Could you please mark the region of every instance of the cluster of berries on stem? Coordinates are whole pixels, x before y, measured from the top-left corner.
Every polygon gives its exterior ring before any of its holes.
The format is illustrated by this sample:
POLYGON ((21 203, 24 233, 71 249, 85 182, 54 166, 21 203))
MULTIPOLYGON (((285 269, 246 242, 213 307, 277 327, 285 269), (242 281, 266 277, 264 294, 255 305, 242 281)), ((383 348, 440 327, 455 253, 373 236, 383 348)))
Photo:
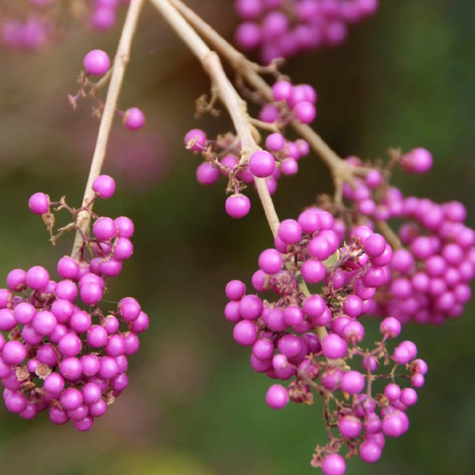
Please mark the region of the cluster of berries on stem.
POLYGON ((348 25, 358 22, 375 13, 378 7, 379 0, 235 0, 235 12, 242 21, 235 32, 235 41, 240 48, 246 51, 259 50, 262 61, 265 65, 278 58, 287 58, 303 52, 326 46, 336 46, 345 41, 348 35, 348 25))
POLYGON ((360 346, 366 332, 360 318, 372 308, 377 290, 384 284, 391 260, 391 247, 381 235, 364 226, 354 228, 347 244, 339 244, 345 232, 344 225, 327 212, 317 208, 308 208, 296 220, 288 219, 281 222, 275 242, 275 247, 262 252, 258 260, 259 268, 250 279, 255 292, 247 294, 244 282, 235 280, 228 283, 225 293, 230 300, 225 309, 225 318, 234 324, 233 337, 239 345, 252 347, 250 362, 253 369, 271 378, 290 382, 285 387, 280 384, 271 385, 266 395, 266 402, 272 409, 283 409, 289 401, 310 404, 318 393, 323 399, 329 442, 323 446, 317 446, 312 466, 321 466, 325 475, 339 475, 345 473, 345 461, 339 453, 345 449, 347 458, 358 454, 363 461, 374 464, 381 456, 386 437, 399 437, 408 430, 409 422, 405 410, 417 402, 416 389, 424 385, 427 366, 423 360, 417 359, 417 347, 413 342, 405 341, 390 347, 389 342, 400 335, 402 325, 395 317, 387 316, 380 324, 381 340, 371 349, 360 346))
POLYGON ((31 419, 39 412, 47 410, 53 424, 64 424, 71 420, 76 429, 87 432, 92 426, 95 418, 103 416, 109 407, 128 385, 127 369, 129 357, 139 350, 139 334, 148 329, 149 319, 133 297, 125 297, 114 306, 103 299, 107 291, 106 279, 119 275, 123 262, 132 256, 133 246, 130 240, 134 232, 133 222, 125 215, 115 219, 97 216, 91 209, 95 200, 111 198, 115 190, 115 181, 110 177, 102 174, 93 182, 94 198, 80 209, 70 208, 63 198, 54 204, 45 193, 35 193, 29 200, 30 211, 42 216, 52 235, 53 243, 64 231, 75 230, 81 234, 83 242, 77 255, 61 257, 57 264, 58 281, 53 280, 45 267, 34 266, 27 270, 15 269, 8 274, 6 280, 7 287, 0 290, 0 332, 0 363, 0 378, 5 388, 3 394, 7 409, 25 419, 31 419), (54 218, 52 213, 63 209, 71 213, 73 222, 61 229, 57 235, 53 234, 54 218), (93 236, 89 237, 80 227, 78 220, 81 213, 90 213, 94 221, 93 236))

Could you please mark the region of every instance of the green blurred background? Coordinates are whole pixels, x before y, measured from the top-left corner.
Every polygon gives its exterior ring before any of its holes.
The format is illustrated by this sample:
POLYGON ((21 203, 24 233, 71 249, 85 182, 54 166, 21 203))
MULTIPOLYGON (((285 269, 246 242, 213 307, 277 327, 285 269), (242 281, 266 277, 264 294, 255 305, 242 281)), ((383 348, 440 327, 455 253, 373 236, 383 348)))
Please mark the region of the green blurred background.
MULTIPOLYGON (((110 284, 110 299, 116 301, 127 294, 137 297, 151 317, 151 326, 143 336, 140 352, 130 360, 129 387, 90 433, 77 433, 71 425, 56 428, 43 413, 33 421, 24 421, 0 407, 0 472, 48 474, 280 475, 320 473, 308 465, 315 445, 326 440, 319 406, 290 405, 281 413, 268 409, 263 398, 271 380, 250 370, 248 349, 237 346, 232 339, 232 326, 223 317, 225 283, 235 277, 249 282, 259 251, 271 245, 271 236, 256 199, 248 219, 233 222, 224 212, 224 182, 204 189, 193 178, 198 159, 183 149, 183 136, 191 127, 203 127, 212 135, 229 129, 228 118, 193 120, 194 99, 210 90, 206 75, 152 8, 148 6, 135 43, 120 107, 138 106, 148 115, 144 131, 128 132, 116 123, 105 169, 117 179, 118 191, 114 199, 98 204, 98 214, 131 216, 136 223, 135 254, 120 277, 110 284)), ((338 49, 321 51, 292 59, 284 70, 294 81, 315 84, 319 94, 317 129, 342 156, 354 154, 364 158, 384 157, 387 146, 427 147, 434 153, 435 167, 428 177, 396 177, 402 190, 439 201, 455 199, 466 202, 474 226, 475 52, 475 2, 464 0, 384 0, 377 15, 352 29, 348 43, 338 49)), ((54 271, 56 259, 70 251, 72 237, 68 236, 52 249, 40 219, 28 212, 27 199, 33 192, 44 191, 57 198, 64 194, 73 206, 81 200, 98 124, 87 101, 72 111, 65 96, 75 92, 84 54, 94 47, 114 52, 119 28, 107 35, 92 35, 72 23, 64 26, 62 41, 40 54, 14 54, 1 50, 0 87, 0 275, 5 276, 11 268, 41 264, 54 271)), ((388 441, 381 462, 372 467, 352 458, 348 474, 470 474, 475 472, 475 376, 473 304, 461 318, 438 328, 407 326, 403 336, 417 342, 420 354, 431 366, 426 386, 419 392, 419 405, 409 410, 411 429, 402 439, 388 441)), ((304 158, 299 176, 281 180, 275 202, 280 218, 293 217, 319 193, 332 190, 328 172, 315 156, 304 158)), ((193 2, 199 12, 229 38, 235 26, 231 0, 203 0, 193 2)))

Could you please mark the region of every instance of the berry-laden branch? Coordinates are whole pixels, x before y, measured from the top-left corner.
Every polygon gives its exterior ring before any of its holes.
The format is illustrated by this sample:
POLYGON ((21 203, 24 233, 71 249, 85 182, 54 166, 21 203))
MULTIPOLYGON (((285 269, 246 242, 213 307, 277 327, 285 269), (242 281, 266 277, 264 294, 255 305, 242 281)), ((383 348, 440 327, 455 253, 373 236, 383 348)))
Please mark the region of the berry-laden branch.
MULTIPOLYGON (((262 68, 248 59, 228 42, 223 37, 192 10, 179 0, 169 0, 173 5, 199 33, 211 43, 216 50, 220 54, 226 59, 236 72, 267 100, 273 102, 272 89, 261 76, 259 72, 262 68)), ((298 134, 309 143, 311 147, 321 158, 330 170, 333 176, 337 192, 337 199, 341 199, 341 187, 344 182, 353 183, 353 172, 331 147, 309 126, 297 120, 292 120, 291 125, 298 134)), ((364 172, 360 168, 359 173, 364 172)))
MULTIPOLYGON (((252 347, 250 363, 254 370, 277 380, 290 381, 287 386, 273 383, 266 395, 266 402, 272 409, 282 409, 290 402, 312 404, 315 393, 322 397, 329 441, 323 446, 316 446, 312 466, 321 467, 324 475, 343 475, 346 470, 345 459, 357 455, 365 462, 374 463, 381 457, 385 439, 402 436, 410 428, 406 409, 417 402, 417 390, 424 385, 428 365, 417 357, 417 346, 407 339, 394 348, 390 340, 399 336, 402 322, 412 319, 420 322, 439 321, 447 316, 458 316, 469 293, 467 285, 455 289, 456 275, 450 276, 452 290, 440 298, 435 296, 447 287, 438 277, 448 268, 444 261, 454 264, 467 256, 475 241, 475 233, 460 224, 466 214, 461 204, 449 203, 439 206, 427 200, 407 198, 389 183, 393 166, 397 165, 409 173, 425 173, 432 167, 432 156, 426 149, 416 149, 407 154, 393 153, 388 165, 369 168, 355 157, 342 160, 308 125, 315 117, 316 92, 309 85, 293 85, 281 77, 274 65, 264 68, 247 60, 179 0, 151 0, 201 61, 212 80, 212 92, 221 99, 233 119, 237 137, 230 132, 210 141, 202 130, 194 129, 185 135, 185 146, 205 159, 197 170, 197 180, 204 185, 212 185, 223 174, 229 178, 228 190, 236 193, 247 184, 262 182, 271 190, 258 190, 261 198, 273 192, 280 174, 291 175, 297 171, 296 161, 308 152, 308 143, 321 156, 332 172, 336 188, 335 199, 321 198, 317 207, 308 208, 295 220, 287 219, 278 224, 277 234, 272 226, 275 248, 263 250, 258 259, 259 268, 251 277, 252 289, 248 294, 245 283, 235 279, 226 286, 227 304, 224 313, 227 320, 234 324, 233 337, 240 346, 252 347), (263 105, 258 120, 251 118, 243 101, 224 73, 219 57, 204 44, 203 40, 215 48, 220 56, 230 62, 237 75, 236 82, 245 97, 263 105), (381 339, 374 347, 360 346, 366 331, 359 318, 365 314, 375 314, 385 317, 380 326, 381 339), (385 221, 396 217, 420 222, 407 224, 396 234, 385 221), (265 140, 266 151, 257 146, 253 126, 270 133, 265 140), (282 131, 290 124, 304 140, 286 141, 282 131), (262 77, 262 73, 272 73, 279 79, 271 88, 262 77), (410 252, 417 254, 424 262, 416 262, 410 252), (377 225, 386 237, 372 231, 377 225), (427 237, 435 231, 439 236, 427 237)), ((226 202, 226 211, 232 218, 243 218, 249 210, 239 213, 229 210, 226 202)))
MULTIPOLYGON (((110 82, 100 124, 98 135, 92 161, 88 179, 83 199, 82 207, 87 207, 94 198, 95 193, 92 187, 93 182, 100 174, 105 158, 108 141, 127 65, 129 61, 132 41, 136 31, 138 19, 145 0, 131 0, 120 38, 114 62, 112 68, 110 82)), ((87 234, 89 229, 91 218, 91 213, 85 210, 79 214, 77 222, 82 232, 77 232, 71 254, 73 258, 80 259, 81 255, 81 250, 84 243, 83 235, 87 234)))
MULTIPOLYGON (((166 0, 151 0, 152 4, 156 7, 167 21, 198 58, 209 75, 220 97, 230 114, 237 132, 241 141, 242 151, 241 162, 247 163, 251 154, 261 149, 253 137, 245 102, 241 99, 224 72, 219 58, 204 42, 201 38, 176 9, 166 0)), ((279 220, 264 179, 256 178, 255 182, 260 199, 273 236, 277 236, 279 220)))
MULTIPOLYGON (((246 111, 246 104, 240 97, 225 74, 220 61, 216 53, 212 52, 190 25, 186 22, 177 10, 171 6, 167 0, 151 0, 156 7, 203 64, 204 68, 210 76, 214 85, 231 116, 242 145, 242 155, 241 160, 247 163, 252 154, 261 149, 253 137, 249 118, 246 111)), ((274 238, 278 235, 279 221, 272 199, 264 179, 255 177, 256 188, 274 238)), ((327 337, 327 331, 322 325, 315 329, 320 339, 327 337)), ((310 294, 304 282, 299 282, 299 288, 305 296, 310 294)))

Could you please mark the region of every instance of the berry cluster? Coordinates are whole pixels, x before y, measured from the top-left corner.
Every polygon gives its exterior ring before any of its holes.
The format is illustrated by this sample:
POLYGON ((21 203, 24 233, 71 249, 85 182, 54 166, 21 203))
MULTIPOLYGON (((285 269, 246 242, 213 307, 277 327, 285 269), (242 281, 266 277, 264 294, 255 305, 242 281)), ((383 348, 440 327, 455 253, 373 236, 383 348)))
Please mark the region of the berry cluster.
MULTIPOLYGON (((25 419, 31 419, 39 412, 48 410, 51 421, 56 424, 66 424, 70 419, 77 430, 86 431, 92 427, 95 418, 104 415, 107 409, 128 385, 127 370, 129 356, 137 352, 139 345, 138 335, 147 329, 149 320, 137 301, 130 297, 123 298, 113 309, 104 310, 99 307, 107 290, 106 279, 118 275, 122 268, 123 261, 131 257, 134 248, 130 240, 135 230, 131 220, 124 216, 114 219, 96 216, 92 211, 92 203, 98 198, 110 198, 115 190, 115 181, 108 176, 102 175, 93 182, 95 197, 85 206, 77 210, 69 207, 63 199, 58 203, 51 203, 47 194, 37 192, 28 200, 31 211, 42 216, 51 229, 54 220, 50 211, 51 205, 58 205, 56 210, 67 209, 73 215, 73 223, 63 229, 75 229, 81 232, 78 223, 81 213, 90 213, 94 219, 93 238, 83 234, 83 242, 77 260, 65 255, 57 263, 58 282, 51 280, 48 270, 40 266, 35 266, 26 271, 19 269, 11 270, 6 279, 7 288, 0 289, 0 330, 9 334, 0 333, 0 377, 4 387, 4 398, 7 409, 25 419), (83 258, 87 248, 94 256, 89 262, 83 258)), ((102 301, 103 307, 111 307, 108 303, 102 301)))
POLYGON ((266 64, 277 58, 285 58, 293 56, 301 52, 316 49, 323 46, 337 46, 347 39, 348 31, 348 24, 356 23, 368 16, 374 14, 378 7, 378 0, 235 0, 235 10, 242 22, 238 27, 235 33, 235 40, 239 47, 246 51, 253 51, 259 49, 262 60, 266 64))
MULTIPOLYGON (((39 50, 58 36, 60 27, 58 21, 63 15, 62 10, 70 10, 70 16, 76 17, 78 12, 67 2, 61 2, 57 0, 31 0, 27 1, 14 2, 19 4, 5 7, 5 12, 0 11, 3 15, 0 27, 0 35, 2 44, 9 49, 30 51, 39 50)), ((86 12, 85 19, 92 29, 100 32, 109 30, 115 27, 117 12, 121 4, 127 4, 131 0, 86 0, 81 9, 85 7, 86 12)), ((81 20, 84 15, 82 11, 81 20)))
POLYGON ((270 195, 276 191, 278 179, 283 175, 290 176, 298 173, 298 160, 309 153, 309 144, 301 138, 294 141, 287 140, 284 134, 286 126, 294 120, 304 124, 312 122, 316 116, 317 93, 312 86, 306 84, 292 85, 289 81, 281 80, 274 83, 272 90, 272 102, 264 103, 259 113, 259 120, 267 127, 271 123, 271 130, 276 130, 265 137, 265 150, 257 150, 247 160, 242 157, 241 143, 236 136, 230 133, 218 136, 216 140, 209 140, 205 132, 199 129, 192 129, 185 136, 185 148, 201 154, 204 160, 198 167, 196 173, 197 182, 207 186, 214 184, 219 179, 220 173, 228 178, 228 192, 233 194, 226 199, 225 209, 229 216, 238 219, 247 215, 250 210, 250 199, 240 192, 247 186, 254 183, 254 177, 265 179, 270 195))
MULTIPOLYGON (((98 96, 98 83, 94 83, 89 80, 89 76, 103 76, 109 71, 111 64, 110 58, 107 53, 99 49, 95 49, 86 54, 83 61, 85 72, 81 74, 80 81, 80 87, 78 91, 74 96, 70 95, 69 100, 72 106, 75 108, 79 99, 84 98, 90 95, 95 99, 98 104, 98 114, 102 111, 104 105, 98 96)), ((116 113, 121 116, 124 126, 129 130, 139 130, 145 125, 145 115, 139 108, 133 107, 123 111, 116 109, 116 113)))
POLYGON ((290 401, 312 403, 313 392, 322 395, 326 409, 326 420, 330 441, 326 446, 317 449, 313 464, 322 467, 325 474, 344 473, 344 460, 337 454, 342 447, 347 447, 349 456, 359 453, 362 459, 372 463, 380 459, 385 437, 400 437, 408 428, 408 420, 404 410, 418 399, 413 388, 402 389, 394 383, 396 376, 409 377, 414 388, 422 387, 427 366, 420 360, 415 360, 417 349, 412 342, 404 341, 391 351, 387 347, 387 340, 399 336, 401 325, 394 317, 385 317, 380 327, 383 338, 372 351, 358 346, 366 333, 359 318, 371 309, 377 289, 386 283, 392 252, 384 237, 364 225, 354 229, 347 244, 340 247, 341 223, 335 221, 330 213, 312 207, 304 211, 297 220, 287 219, 280 224, 274 248, 263 251, 258 258, 259 270, 251 277, 255 291, 269 294, 269 300, 247 293, 245 283, 235 280, 227 284, 226 295, 230 300, 225 309, 225 318, 235 324, 233 335, 237 344, 253 347, 250 362, 253 369, 275 379, 286 380, 293 379, 286 388, 278 384, 271 386, 265 398, 270 408, 281 409, 290 401), (376 391, 377 381, 389 379, 383 393, 376 391), (341 472, 331 471, 335 459, 343 467, 341 472), (340 437, 333 436, 334 429, 339 429, 340 437), (312 293, 307 286, 318 286, 312 293), (352 368, 362 368, 362 372, 352 368))
MULTIPOLYGON (((471 297, 470 283, 475 274, 475 232, 464 224, 467 214, 465 207, 459 202, 436 203, 427 198, 405 197, 400 190, 389 185, 389 169, 380 171, 374 170, 367 173, 365 178, 355 178, 355 189, 347 185, 344 189, 344 197, 353 205, 347 214, 362 215, 369 226, 374 226, 383 221, 402 220, 397 232, 400 242, 395 250, 390 266, 391 274, 386 285, 378 293, 373 311, 382 315, 391 314, 403 323, 413 320, 420 324, 441 324, 448 318, 458 318, 463 312, 464 307, 471 297)), ((394 153, 389 166, 399 166, 405 171, 412 173, 426 173, 432 167, 432 156, 426 149, 418 148, 406 154, 394 153)), ((349 162, 356 168, 363 164, 353 157, 349 162)))
POLYGON ((241 152, 240 142, 231 132, 223 136, 219 136, 214 141, 207 139, 205 132, 199 129, 192 129, 185 135, 185 144, 186 148, 200 154, 204 160, 198 167, 196 171, 197 182, 207 186, 212 185, 218 181, 221 172, 228 180, 228 192, 232 193, 226 200, 225 207, 227 214, 236 219, 242 218, 248 214, 251 206, 249 198, 240 192, 247 186, 254 183, 254 178, 264 178, 270 194, 276 193, 278 179, 283 175, 289 176, 296 174, 298 170, 298 160, 309 153, 308 143, 303 140, 299 139, 294 142, 286 140, 282 134, 277 132, 268 135, 265 141, 266 150, 258 150, 251 155, 247 163, 239 159, 241 152))

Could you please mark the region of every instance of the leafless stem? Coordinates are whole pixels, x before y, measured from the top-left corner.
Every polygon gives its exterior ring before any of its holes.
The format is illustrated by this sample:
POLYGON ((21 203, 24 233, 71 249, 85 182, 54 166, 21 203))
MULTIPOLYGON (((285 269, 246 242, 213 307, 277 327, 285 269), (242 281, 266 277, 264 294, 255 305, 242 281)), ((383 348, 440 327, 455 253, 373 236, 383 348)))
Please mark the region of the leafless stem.
MULTIPOLYGON (((123 82, 126 69, 130 56, 131 45, 136 29, 139 15, 145 0, 131 0, 121 35, 112 70, 110 82, 100 124, 99 130, 88 179, 83 199, 82 206, 86 206, 90 203, 94 196, 92 185, 93 181, 100 175, 106 152, 108 140, 114 117, 118 99, 123 82)), ((85 211, 78 214, 77 224, 82 231, 83 235, 87 235, 90 224, 91 216, 89 212, 85 211)), ((77 231, 71 255, 74 259, 80 259, 83 245, 83 239, 80 233, 77 231)))
MULTIPOLYGON (((218 92, 221 100, 226 107, 232 119, 236 131, 241 141, 242 152, 241 163, 247 163, 251 154, 260 149, 253 136, 246 105, 237 92, 223 70, 220 59, 216 53, 211 50, 197 33, 187 22, 179 12, 172 6, 168 0, 149 0, 157 8, 165 19, 200 61, 203 67, 210 77, 211 81, 218 92)), ((271 197, 264 179, 255 178, 256 188, 272 233, 275 238, 277 234, 279 220, 271 197)))

